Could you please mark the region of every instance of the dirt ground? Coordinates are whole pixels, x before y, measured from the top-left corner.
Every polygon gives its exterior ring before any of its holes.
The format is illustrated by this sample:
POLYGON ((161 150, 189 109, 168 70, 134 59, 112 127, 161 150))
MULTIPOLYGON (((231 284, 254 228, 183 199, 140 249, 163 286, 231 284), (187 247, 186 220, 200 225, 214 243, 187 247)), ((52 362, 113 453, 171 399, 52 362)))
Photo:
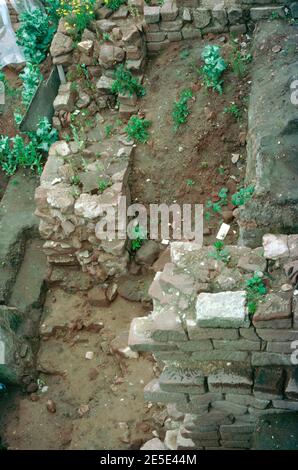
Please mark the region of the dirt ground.
MULTIPOLYGON (((130 186, 133 200, 147 205, 151 203, 205 204, 209 198, 214 202, 218 201, 217 193, 223 187, 228 188, 231 196, 243 183, 246 160, 245 140, 247 120, 247 108, 250 83, 248 74, 241 80, 231 70, 224 72, 224 94, 208 91, 201 84, 198 69, 202 64, 201 53, 206 44, 217 44, 221 45, 223 55, 228 63, 232 50, 232 45, 227 36, 224 35, 198 42, 173 44, 148 64, 144 82, 147 94, 141 103, 146 118, 151 120, 150 139, 147 145, 139 145, 136 149, 130 186), (178 99, 182 90, 192 88, 194 99, 190 104, 191 112, 186 123, 175 133, 173 129, 172 111, 174 101, 178 99), (238 120, 228 113, 224 112, 225 107, 229 107, 233 102, 241 109, 242 117, 238 120), (231 160, 232 154, 239 154, 239 160, 235 165, 231 160)), ((215 214, 205 225, 205 233, 209 227, 211 233, 216 234, 221 222, 221 217, 215 214)), ((234 221, 227 243, 235 242, 237 238, 237 225, 234 221)), ((205 243, 209 243, 213 240, 208 236, 205 243)), ((231 204, 224 209, 232 209, 231 204)))
POLYGON ((30 395, 17 395, 1 417, 0 427, 5 429, 4 442, 9 449, 120 449, 139 448, 142 443, 153 437, 152 430, 162 435, 161 426, 152 418, 165 419, 157 407, 144 402, 143 397, 143 388, 154 376, 156 367, 150 355, 142 355, 137 358, 124 358, 117 351, 127 334, 130 322, 134 317, 146 315, 146 310, 138 303, 129 302, 119 296, 110 307, 102 308, 89 306, 83 293, 69 294, 59 289, 54 289, 47 294, 41 330, 44 324, 54 329, 49 338, 41 340, 37 361, 38 370, 42 371, 40 375, 40 390, 30 395), (47 403, 51 399, 56 409, 55 413, 47 411, 47 403), (86 359, 85 355, 88 351, 94 354, 93 359, 86 359))

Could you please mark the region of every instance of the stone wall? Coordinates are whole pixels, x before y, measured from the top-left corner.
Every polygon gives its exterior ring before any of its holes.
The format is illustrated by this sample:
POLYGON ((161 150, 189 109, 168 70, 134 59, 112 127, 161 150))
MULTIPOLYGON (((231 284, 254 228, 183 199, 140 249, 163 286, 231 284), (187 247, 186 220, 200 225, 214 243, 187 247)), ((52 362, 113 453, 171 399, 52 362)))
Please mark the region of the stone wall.
POLYGON ((132 115, 138 113, 139 106, 137 96, 117 96, 110 91, 114 80, 114 70, 121 63, 140 80, 145 65, 146 53, 145 37, 140 26, 139 3, 132 0, 135 16, 129 15, 128 7, 124 6, 111 16, 112 12, 101 6, 97 12, 97 18, 84 32, 80 42, 76 46, 63 20, 60 21, 58 30, 53 39, 50 50, 54 64, 62 66, 67 74, 67 83, 61 85, 54 103, 55 114, 53 120, 53 126, 60 131, 61 140, 51 147, 48 159, 41 177, 41 184, 36 193, 37 214, 40 219, 40 234, 45 241, 44 248, 49 263, 67 265, 80 264, 84 272, 88 272, 99 281, 105 281, 109 276, 120 275, 125 272, 129 257, 126 234, 121 227, 116 227, 117 240, 100 240, 98 234, 99 225, 106 214, 102 207, 109 206, 117 210, 122 195, 127 197, 126 203, 130 204, 128 179, 134 144, 125 134, 107 136, 103 133, 105 120, 119 118, 127 119, 132 115), (86 125, 83 120, 84 133, 81 140, 70 131, 72 124, 76 124, 81 116, 86 116, 86 125), (105 182, 105 186, 100 190, 99 181, 105 182), (99 113, 106 110, 105 118, 99 113), (64 140, 66 134, 68 139, 64 140))
POLYGON ((166 47, 169 43, 185 39, 191 39, 198 38, 208 33, 219 33, 230 32, 236 34, 242 34, 253 30, 255 22, 265 19, 271 18, 272 16, 283 18, 288 14, 298 17, 298 3, 283 1, 251 1, 247 0, 239 1, 211 1, 185 0, 166 0, 162 6, 152 4, 152 6, 144 5, 144 17, 148 51, 151 55, 166 47), (291 9, 285 7, 291 3, 291 9))
POLYGON ((258 418, 272 414, 298 411, 298 386, 297 367, 291 362, 292 342, 298 339, 297 292, 294 288, 296 277, 291 284, 285 273, 284 269, 288 272, 294 260, 298 260, 298 237, 266 235, 264 239, 264 248, 253 249, 233 246, 227 247, 230 258, 227 265, 214 257, 214 247, 195 248, 192 244, 172 242, 171 247, 171 263, 166 264, 163 271, 157 273, 149 292, 153 299, 153 312, 148 316, 133 319, 130 332, 129 345, 135 351, 151 351, 163 369, 161 375, 146 386, 144 392, 146 400, 165 404, 172 421, 165 442, 168 447, 180 449, 205 448, 251 448, 258 418), (246 283, 255 274, 262 277, 267 287, 267 293, 258 301, 256 312, 252 317, 248 314, 246 283))

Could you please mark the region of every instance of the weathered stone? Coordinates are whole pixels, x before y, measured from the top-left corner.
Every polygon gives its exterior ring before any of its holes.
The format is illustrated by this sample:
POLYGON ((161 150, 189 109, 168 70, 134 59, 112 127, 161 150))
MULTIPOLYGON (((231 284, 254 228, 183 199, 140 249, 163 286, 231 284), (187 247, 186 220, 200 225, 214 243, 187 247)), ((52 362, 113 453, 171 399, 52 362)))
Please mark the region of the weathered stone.
POLYGON ((74 47, 74 45, 73 41, 70 37, 63 34, 59 32, 57 32, 54 37, 51 44, 50 51, 50 52, 53 57, 60 56, 68 53, 72 51, 74 47))
POLYGON ((269 405, 270 401, 271 400, 259 399, 257 398, 252 395, 242 395, 230 393, 226 393, 226 400, 229 402, 236 403, 242 405, 251 406, 258 409, 264 409, 269 405))
POLYGON ((234 328, 247 326, 247 314, 245 305, 246 301, 246 291, 238 291, 236 292, 224 292, 211 294, 205 293, 199 294, 196 305, 196 317, 198 325, 202 327, 234 328))
POLYGON ((176 345, 169 343, 163 343, 154 341, 151 337, 152 330, 153 324, 152 320, 147 317, 137 317, 139 318, 134 318, 131 324, 128 342, 129 347, 134 351, 153 351, 167 351, 177 349, 176 345))
POLYGON ((253 317, 253 323, 256 328, 284 328, 291 327, 291 301, 289 297, 284 296, 273 293, 269 293, 258 303, 257 310, 253 317))
POLYGON ((111 93, 111 89, 113 84, 115 80, 109 77, 102 75, 98 81, 96 85, 97 90, 104 93, 111 93))
POLYGON ((243 9, 239 8, 231 7, 233 8, 229 8, 227 12, 229 21, 231 25, 234 25, 238 23, 243 21, 242 18, 242 10, 243 9))
POLYGON ((193 16, 194 24, 196 28, 202 29, 209 25, 209 24, 211 20, 211 13, 208 9, 202 8, 197 8, 193 10, 193 16))
POLYGON ((77 46, 79 50, 83 53, 87 55, 91 55, 92 53, 94 44, 92 40, 84 40, 86 41, 81 41, 77 46))
POLYGON ((279 235, 267 234, 263 236, 264 257, 268 259, 275 259, 287 257, 289 256, 288 239, 287 235, 279 235))
POLYGON ((47 195, 47 201, 50 207, 58 209, 63 213, 67 213, 71 211, 73 209, 75 200, 71 194, 70 189, 67 187, 59 187, 57 186, 52 189, 49 189, 47 195))
POLYGON ((251 328, 240 328, 239 330, 240 336, 251 341, 259 341, 260 339, 255 330, 252 326, 251 328))
POLYGON ((293 374, 293 376, 289 378, 289 380, 285 389, 285 394, 288 399, 292 399, 297 400, 298 398, 298 375, 297 368, 296 370, 293 374))
POLYGON ((158 380, 154 379, 145 386, 144 391, 144 397, 146 401, 150 401, 164 403, 187 403, 187 395, 184 393, 178 393, 162 391, 159 384, 158 380))
POLYGON ((166 450, 166 447, 161 440, 157 438, 153 438, 145 443, 140 449, 140 450, 145 451, 166 450))
POLYGON ((297 340, 298 340, 298 330, 293 330, 285 329, 281 330, 267 329, 257 329, 256 331, 259 337, 265 341, 290 342, 297 340))
POLYGON ((213 346, 212 345, 211 340, 207 339, 208 340, 193 341, 189 341, 183 342, 178 345, 180 350, 187 352, 202 351, 208 351, 213 350, 213 346))
POLYGON ((269 394, 275 396, 281 394, 283 390, 284 380, 284 373, 282 368, 276 368, 272 369, 272 368, 265 367, 263 368, 257 368, 255 372, 254 388, 254 392, 261 392, 265 394, 269 394))
POLYGON ((181 19, 177 19, 174 21, 163 21, 160 23, 160 27, 161 31, 172 32, 180 31, 183 25, 183 21, 181 19))
POLYGON ((161 7, 160 14, 161 12, 161 17, 162 21, 171 21, 175 20, 178 15, 178 9, 175 0, 166 0, 162 6, 161 7))
POLYGON ((292 355, 274 353, 260 352, 254 352, 252 355, 252 366, 264 366, 279 365, 290 366, 292 365, 291 356, 292 355))
MULTIPOLYGON (((187 327, 190 340, 210 339, 229 340, 235 340, 239 338, 239 333, 237 329, 221 328, 199 328, 194 320, 187 320, 187 327)), ((248 330, 247 328, 243 330, 248 330)))
POLYGON ((292 343, 293 342, 280 342, 276 341, 274 342, 268 342, 267 344, 266 351, 268 352, 279 353, 290 354, 293 352, 292 343))
POLYGON ((239 416, 245 414, 247 411, 247 406, 235 404, 236 403, 229 403, 229 402, 225 400, 220 400, 222 401, 216 401, 212 402, 212 407, 213 409, 221 411, 230 415, 239 416))
POLYGON ((228 351, 215 350, 211 351, 197 351, 192 353, 192 358, 199 361, 226 361, 243 362, 247 361, 249 357, 248 352, 244 351, 228 351))
POLYGON ((172 392, 193 393, 205 393, 205 381, 204 377, 202 373, 199 369, 186 369, 175 367, 166 367, 163 371, 159 379, 159 383, 161 390, 172 392))
POLYGON ((224 1, 217 3, 212 10, 212 15, 215 21, 219 23, 223 27, 227 25, 228 22, 227 13, 224 7, 224 1))
POLYGON ((192 28, 194 27, 188 26, 187 25, 183 27, 181 31, 183 39, 193 39, 200 38, 201 36, 201 34, 200 30, 196 29, 192 28))
POLYGON ((213 343, 215 349, 228 350, 233 351, 259 351, 261 346, 261 341, 252 341, 244 339, 240 339, 236 341, 222 340, 214 340, 213 343))
POLYGON ((145 22, 149 24, 154 23, 158 23, 160 19, 160 7, 158 6, 149 6, 145 5, 144 8, 144 16, 145 22))
POLYGON ((276 408, 294 411, 298 411, 298 401, 282 400, 273 400, 273 406, 276 408))
POLYGON ((119 63, 123 61, 125 57, 125 53, 123 49, 119 47, 111 45, 112 44, 103 44, 100 49, 99 56, 99 62, 104 68, 109 69, 116 65, 115 64, 119 63))
POLYGON ((192 17, 191 10, 188 8, 183 8, 182 18, 184 22, 186 22, 190 23, 192 21, 192 17))
POLYGON ((105 294, 105 290, 100 287, 96 286, 89 290, 88 293, 88 301, 92 306, 99 307, 106 307, 109 305, 109 301, 107 299, 105 294))
POLYGON ((140 249, 137 251, 135 259, 138 264, 151 266, 158 257, 160 251, 159 248, 159 244, 153 240, 149 240, 144 242, 140 249))
POLYGON ((93 219, 98 217, 103 214, 103 209, 100 203, 100 196, 85 194, 81 194, 75 203, 74 210, 75 208, 75 214, 83 217, 87 219, 93 219))
POLYGON ((250 13, 252 21, 259 21, 263 19, 267 19, 271 17, 273 13, 274 14, 277 14, 282 19, 285 15, 284 10, 282 6, 278 7, 279 6, 266 6, 262 7, 255 7, 250 9, 250 13))
POLYGON ((238 371, 237 369, 233 370, 226 369, 209 375, 208 380, 208 384, 209 390, 213 392, 217 392, 237 394, 246 394, 250 392, 253 383, 250 370, 241 369, 238 371))

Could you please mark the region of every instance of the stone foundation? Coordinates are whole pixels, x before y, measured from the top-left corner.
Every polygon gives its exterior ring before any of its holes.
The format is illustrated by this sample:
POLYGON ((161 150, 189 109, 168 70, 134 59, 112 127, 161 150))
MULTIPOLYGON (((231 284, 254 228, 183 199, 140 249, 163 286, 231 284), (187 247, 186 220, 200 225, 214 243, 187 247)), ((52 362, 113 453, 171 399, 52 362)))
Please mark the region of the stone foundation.
POLYGON ((147 317, 135 318, 131 325, 129 345, 134 351, 150 351, 162 366, 162 374, 146 386, 144 392, 146 400, 165 404, 173 421, 171 430, 167 432, 165 444, 176 449, 251 448, 258 419, 267 415, 298 411, 298 385, 297 368, 290 357, 295 348, 292 342, 298 339, 296 301, 297 293, 282 269, 297 258, 297 236, 285 238, 268 235, 264 239, 264 248, 253 249, 233 246, 227 247, 230 257, 228 264, 214 258, 212 247, 206 247, 189 252, 189 244, 171 243, 171 263, 166 264, 163 271, 157 273, 149 292, 153 299, 153 312, 147 317), (254 316, 248 315, 246 283, 254 274, 263 277, 268 292, 258 302, 254 316))

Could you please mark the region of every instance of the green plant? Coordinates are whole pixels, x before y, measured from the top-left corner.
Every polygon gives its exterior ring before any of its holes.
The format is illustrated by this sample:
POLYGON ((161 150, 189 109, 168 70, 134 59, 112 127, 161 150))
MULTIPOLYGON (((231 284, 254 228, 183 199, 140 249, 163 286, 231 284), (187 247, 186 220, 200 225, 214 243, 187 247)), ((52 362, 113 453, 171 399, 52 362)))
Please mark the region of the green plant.
POLYGON ((115 80, 112 86, 112 93, 133 96, 131 95, 135 94, 139 97, 143 97, 145 94, 145 90, 143 86, 139 82, 131 73, 129 70, 127 70, 123 64, 120 64, 115 71, 115 80))
POLYGON ((242 188, 231 196, 231 201, 234 206, 239 206, 243 205, 249 200, 250 200, 254 192, 254 185, 249 185, 248 187, 242 188))
POLYGON ((208 88, 211 88, 221 94, 222 92, 222 88, 223 80, 221 80, 221 76, 228 66, 220 54, 220 50, 219 46, 213 45, 209 45, 204 48, 202 55, 205 65, 200 69, 203 80, 204 85, 208 88))
POLYGON ((110 39, 111 39, 109 34, 105 32, 103 34, 103 40, 106 41, 110 41, 110 39))
POLYGON ((238 77, 242 77, 246 75, 247 71, 247 64, 252 61, 252 56, 249 52, 244 54, 239 50, 237 42, 234 41, 234 45, 232 53, 230 57, 230 63, 233 71, 238 77))
POLYGON ((233 103, 229 106, 224 108, 224 113, 226 113, 232 115, 236 120, 240 120, 242 115, 241 111, 238 106, 237 104, 233 103))
POLYGON ((0 141, 0 165, 3 171, 10 176, 14 174, 19 167, 35 170, 39 173, 41 173, 42 167, 42 162, 45 152, 47 152, 52 143, 56 141, 58 137, 57 131, 52 128, 47 118, 43 118, 39 122, 35 132, 24 133, 24 138, 20 135, 10 138, 7 136, 1 136, 0 141))
POLYGON ((181 51, 180 54, 180 58, 182 59, 186 59, 188 56, 189 58, 190 52, 188 49, 185 49, 181 51))
POLYGON ((67 27, 72 35, 77 39, 79 39, 84 30, 88 27, 89 23, 95 18, 95 11, 96 0, 60 0, 60 4, 58 9, 56 10, 59 17, 64 19, 67 27))
POLYGON ((186 182, 187 186, 191 187, 195 185, 195 182, 191 179, 187 179, 186 182))
POLYGON ((136 225, 135 225, 131 231, 131 251, 133 255, 138 249, 140 249, 144 241, 147 237, 147 234, 144 228, 138 224, 136 225))
POLYGON ((47 14, 40 9, 34 9, 23 13, 20 16, 20 28, 16 31, 17 43, 22 47, 27 60, 34 64, 40 64, 46 57, 47 52, 57 27, 57 23, 52 23, 47 14))
POLYGON ((125 131, 128 135, 129 137, 138 141, 142 143, 146 143, 147 142, 149 138, 149 134, 148 129, 152 123, 148 120, 144 119, 137 116, 131 116, 126 127, 125 126, 125 131))
POLYGON ((113 125, 111 124, 107 124, 105 127, 105 135, 108 139, 111 135, 113 130, 113 125))
POLYGON ((224 243, 224 242, 220 240, 218 240, 213 244, 214 250, 214 251, 210 253, 210 257, 211 257, 219 261, 221 261, 225 263, 226 264, 228 263, 230 259, 230 255, 227 249, 225 248, 224 243))
POLYGON ((175 133, 183 123, 184 124, 185 124, 190 113, 190 111, 188 107, 188 102, 193 96, 192 90, 188 89, 184 89, 186 90, 183 90, 178 101, 175 101, 174 104, 172 113, 172 117, 174 122, 174 127, 175 133))
POLYGON ((110 180, 106 179, 100 179, 98 185, 98 189, 101 194, 108 188, 111 184, 110 180))
POLYGON ((83 148, 85 144, 84 140, 80 139, 78 131, 74 124, 70 124, 70 126, 72 133, 73 138, 75 142, 76 142, 80 149, 82 149, 83 148))
POLYGON ((249 314, 252 315, 256 312, 258 303, 262 297, 263 296, 267 293, 267 289, 264 283, 262 278, 256 274, 246 282, 247 304, 249 314))
POLYGON ((27 109, 39 85, 43 78, 40 70, 39 66, 28 62, 26 66, 20 76, 23 82, 22 93, 22 102, 27 109))
POLYGON ((82 183, 81 182, 79 175, 74 175, 71 179, 71 184, 73 185, 78 186, 82 183))
MULTIPOLYGON (((228 203, 228 189, 224 187, 222 188, 221 188, 217 195, 219 199, 218 201, 214 202, 210 199, 208 200, 206 204, 206 208, 211 210, 212 212, 216 214, 221 213, 222 209, 222 206, 226 206, 228 203)), ((205 217, 208 221, 209 220, 211 216, 211 212, 207 212, 206 214, 205 212, 205 217)))
POLYGON ((115 11, 119 9, 125 2, 125 0, 104 0, 104 2, 105 6, 113 11, 115 11))
POLYGON ((14 96, 17 92, 17 90, 13 88, 9 85, 9 81, 7 80, 4 72, 2 71, 0 71, 0 83, 1 81, 4 85, 5 89, 5 93, 10 96, 14 96))

